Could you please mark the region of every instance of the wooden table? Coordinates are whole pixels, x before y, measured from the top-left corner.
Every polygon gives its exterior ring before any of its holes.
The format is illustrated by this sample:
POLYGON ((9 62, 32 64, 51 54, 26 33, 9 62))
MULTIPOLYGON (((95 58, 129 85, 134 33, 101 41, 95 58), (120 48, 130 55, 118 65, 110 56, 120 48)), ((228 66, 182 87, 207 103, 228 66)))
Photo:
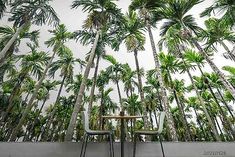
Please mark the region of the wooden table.
POLYGON ((102 118, 111 119, 120 119, 121 121, 121 127, 120 125, 121 129, 120 127, 121 133, 121 157, 124 157, 124 149, 125 133, 124 124, 124 120, 131 119, 143 118, 143 116, 136 116, 122 115, 124 116, 118 115, 113 115, 109 116, 102 116, 102 118))

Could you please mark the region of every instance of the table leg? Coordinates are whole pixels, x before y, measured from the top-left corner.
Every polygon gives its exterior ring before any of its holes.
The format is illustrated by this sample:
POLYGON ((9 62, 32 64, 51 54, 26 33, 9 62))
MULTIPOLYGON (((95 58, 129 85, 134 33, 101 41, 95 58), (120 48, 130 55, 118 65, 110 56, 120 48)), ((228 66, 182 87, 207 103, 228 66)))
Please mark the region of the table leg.
POLYGON ((125 134, 124 121, 124 119, 121 119, 121 157, 124 157, 124 148, 125 134))

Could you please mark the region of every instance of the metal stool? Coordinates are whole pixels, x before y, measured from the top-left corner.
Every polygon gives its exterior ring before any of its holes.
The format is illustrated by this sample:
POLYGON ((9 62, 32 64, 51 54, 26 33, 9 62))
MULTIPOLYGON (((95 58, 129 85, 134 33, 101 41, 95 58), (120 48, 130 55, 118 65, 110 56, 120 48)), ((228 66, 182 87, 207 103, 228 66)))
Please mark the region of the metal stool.
POLYGON ((140 135, 157 135, 159 138, 160 143, 163 157, 165 157, 165 155, 162 143, 162 139, 161 134, 163 129, 163 125, 165 116, 165 112, 160 112, 159 114, 158 127, 159 127, 157 131, 143 130, 134 131, 134 140, 133 144, 134 142, 133 151, 133 157, 135 157, 136 151, 136 146, 137 136, 140 135))
POLYGON ((113 135, 112 131, 104 130, 91 130, 89 127, 89 119, 87 114, 83 111, 82 113, 82 117, 84 129, 85 131, 83 139, 82 147, 80 157, 85 157, 85 156, 87 145, 88 140, 89 136, 98 135, 107 135, 109 136, 110 152, 110 157, 114 157, 114 153, 113 144, 112 135, 113 135))

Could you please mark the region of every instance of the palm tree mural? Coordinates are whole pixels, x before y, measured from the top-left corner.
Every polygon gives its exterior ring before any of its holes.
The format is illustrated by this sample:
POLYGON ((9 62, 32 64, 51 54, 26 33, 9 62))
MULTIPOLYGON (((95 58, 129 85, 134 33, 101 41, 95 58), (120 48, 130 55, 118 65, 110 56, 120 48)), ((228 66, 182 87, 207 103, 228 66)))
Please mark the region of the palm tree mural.
MULTIPOLYGON (((58 10, 56 2, 51 0, 0 0, 0 121, 0 141, 25 141, 29 142, 48 141, 54 142, 73 141, 80 142, 84 133, 83 122, 79 112, 87 109, 91 129, 115 129, 114 140, 119 139, 120 133, 120 123, 103 120, 102 115, 116 115, 120 110, 129 115, 143 115, 143 118, 135 121, 129 119, 124 125, 128 141, 131 138, 135 129, 145 129, 158 130, 158 120, 157 112, 164 110, 167 114, 162 135, 164 140, 169 141, 235 141, 235 113, 234 106, 235 72, 234 63, 235 49, 234 18, 234 2, 230 0, 217 0, 211 1, 211 6, 204 6, 205 1, 195 0, 166 0, 162 1, 146 0, 130 0, 127 12, 120 8, 120 3, 114 0, 73 0, 69 9, 78 9, 78 13, 84 15, 85 19, 83 23, 77 26, 78 30, 72 30, 71 23, 60 24, 55 9, 59 14, 63 22, 65 15, 58 10), (199 12, 193 10, 195 6, 202 8, 199 12), (199 13, 204 18, 198 17, 199 13), (44 27, 46 23, 49 27, 44 27)), ((139 137, 141 141, 149 140, 156 141, 155 137, 151 139, 139 137)), ((105 138, 101 139, 91 137, 96 141, 106 140, 105 138)), ((71 2, 63 1, 66 5, 71 2)))

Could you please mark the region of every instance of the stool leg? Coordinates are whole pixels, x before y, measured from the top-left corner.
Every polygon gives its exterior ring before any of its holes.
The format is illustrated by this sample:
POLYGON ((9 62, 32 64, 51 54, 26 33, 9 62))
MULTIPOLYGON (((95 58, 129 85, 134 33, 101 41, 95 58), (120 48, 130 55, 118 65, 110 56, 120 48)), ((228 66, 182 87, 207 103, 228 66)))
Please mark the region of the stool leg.
POLYGON ((82 157, 86 157, 85 156, 87 145, 89 135, 87 133, 85 140, 85 144, 84 153, 82 157))
POLYGON ((133 157, 135 157, 136 151, 136 146, 137 138, 137 134, 134 133, 134 137, 133 146, 133 157))
POLYGON ((83 157, 84 146, 86 138, 86 132, 83 137, 82 146, 81 150, 80 157, 83 157))
POLYGON ((109 140, 110 148, 110 157, 114 157, 114 153, 113 146, 112 134, 110 132, 109 136, 109 140))
POLYGON ((162 139, 161 135, 157 135, 159 136, 159 139, 161 147, 163 157, 165 157, 164 151, 162 143, 162 139))

